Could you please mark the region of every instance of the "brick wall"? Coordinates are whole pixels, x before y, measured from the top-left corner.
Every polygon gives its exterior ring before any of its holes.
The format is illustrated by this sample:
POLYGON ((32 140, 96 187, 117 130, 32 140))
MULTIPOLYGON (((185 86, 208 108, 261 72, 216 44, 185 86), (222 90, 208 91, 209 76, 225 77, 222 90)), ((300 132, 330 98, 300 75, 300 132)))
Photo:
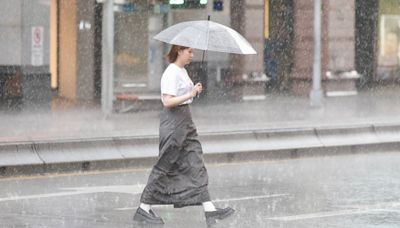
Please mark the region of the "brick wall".
POLYGON ((354 0, 348 1, 350 0, 330 0, 329 3, 329 21, 328 25, 329 33, 329 48, 328 50, 329 56, 328 70, 335 71, 341 70, 346 71, 354 69, 355 51, 355 4, 354 0))
MULTIPOLYGON (((326 71, 350 70, 354 69, 355 49, 355 4, 354 0, 323 0, 322 3, 321 34, 322 38, 321 55, 321 76, 323 81, 326 80, 326 71)), ((294 38, 293 42, 294 54, 290 88, 293 93, 305 95, 311 90, 313 69, 313 56, 314 40, 313 33, 314 11, 314 0, 299 0, 294 2, 294 38)))
POLYGON ((253 72, 263 72, 264 70, 263 66, 264 50, 264 0, 237 0, 232 2, 231 9, 232 27, 246 38, 256 51, 258 53, 255 55, 232 55, 231 58, 232 68, 236 77, 239 77, 243 74, 247 74, 253 72))
POLYGON ((264 72, 263 65, 263 59, 264 37, 264 23, 263 25, 264 17, 264 0, 247 0, 245 6, 244 18, 245 22, 245 30, 243 34, 244 36, 258 53, 255 55, 251 55, 243 56, 244 62, 245 73, 256 72, 264 72))

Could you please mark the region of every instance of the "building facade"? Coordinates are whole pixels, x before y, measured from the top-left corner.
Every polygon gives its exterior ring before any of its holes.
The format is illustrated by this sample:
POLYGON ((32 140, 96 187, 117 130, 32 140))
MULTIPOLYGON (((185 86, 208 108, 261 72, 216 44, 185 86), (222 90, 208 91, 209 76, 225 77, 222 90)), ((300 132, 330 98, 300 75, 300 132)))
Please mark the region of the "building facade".
MULTIPOLYGON (((314 0, 196 0, 174 1, 152 0, 87 0, 3 0, 0 9, 1 48, 0 61, 2 77, 0 84, 2 108, 7 108, 6 101, 15 96, 28 106, 49 107, 54 99, 60 99, 75 103, 110 103, 113 110, 119 101, 118 94, 127 94, 146 99, 158 99, 160 77, 167 63, 164 57, 169 46, 153 39, 154 35, 171 25, 188 20, 205 20, 209 14, 213 21, 232 27, 246 37, 256 50, 258 55, 247 56, 210 52, 206 53, 207 75, 198 73, 203 52, 198 51, 192 64, 188 66, 193 77, 198 77, 206 85, 206 101, 247 98, 262 99, 266 94, 273 90, 306 95, 311 89, 313 58, 313 6, 314 0)), ((392 83, 398 80, 399 58, 399 2, 394 0, 322 0, 322 80, 324 92, 328 95, 337 92, 354 93, 359 89, 378 82, 392 83)))

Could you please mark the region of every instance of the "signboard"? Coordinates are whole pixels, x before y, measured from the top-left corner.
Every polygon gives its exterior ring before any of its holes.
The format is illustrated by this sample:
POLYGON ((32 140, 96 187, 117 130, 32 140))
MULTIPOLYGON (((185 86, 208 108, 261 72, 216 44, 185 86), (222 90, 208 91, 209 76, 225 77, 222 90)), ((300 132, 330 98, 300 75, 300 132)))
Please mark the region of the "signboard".
POLYGON ((31 49, 31 64, 34 66, 39 66, 43 65, 43 32, 44 28, 41 26, 33 26, 32 29, 31 49))

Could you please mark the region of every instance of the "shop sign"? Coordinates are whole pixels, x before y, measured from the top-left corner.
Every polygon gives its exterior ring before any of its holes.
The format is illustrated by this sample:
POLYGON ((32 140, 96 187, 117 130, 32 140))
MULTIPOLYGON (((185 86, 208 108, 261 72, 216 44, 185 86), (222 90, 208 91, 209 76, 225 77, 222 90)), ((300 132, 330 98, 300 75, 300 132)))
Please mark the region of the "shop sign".
POLYGON ((31 64, 34 66, 39 66, 43 65, 43 32, 44 28, 41 26, 33 26, 32 29, 31 49, 31 64))

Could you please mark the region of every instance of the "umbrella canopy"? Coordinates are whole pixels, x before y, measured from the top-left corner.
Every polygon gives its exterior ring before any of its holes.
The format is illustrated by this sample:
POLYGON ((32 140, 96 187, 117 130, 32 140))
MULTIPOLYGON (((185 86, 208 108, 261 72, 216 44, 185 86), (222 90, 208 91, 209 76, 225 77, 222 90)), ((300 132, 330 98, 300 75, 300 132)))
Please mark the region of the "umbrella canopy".
POLYGON ((207 20, 201 20, 199 21, 191 21, 179 23, 167 28, 156 35, 154 39, 171 44, 189 47, 206 51, 211 51, 241 54, 256 54, 256 52, 246 39, 236 31, 224 25, 207 20))

